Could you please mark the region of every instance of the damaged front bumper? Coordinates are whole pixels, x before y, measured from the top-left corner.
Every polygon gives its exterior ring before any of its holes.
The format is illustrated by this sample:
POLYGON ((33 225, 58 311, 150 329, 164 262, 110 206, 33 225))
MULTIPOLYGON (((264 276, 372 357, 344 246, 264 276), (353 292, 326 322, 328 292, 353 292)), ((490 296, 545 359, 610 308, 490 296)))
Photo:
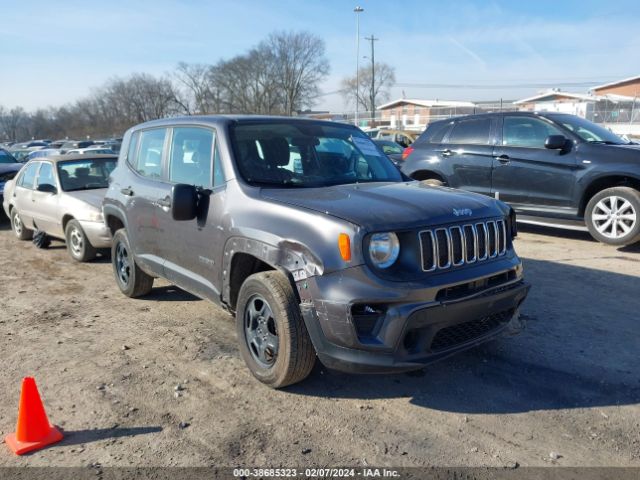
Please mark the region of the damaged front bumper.
POLYGON ((472 347, 503 333, 515 333, 523 328, 517 311, 526 297, 530 286, 524 282, 521 263, 516 256, 486 265, 434 275, 424 282, 388 282, 375 277, 366 267, 362 266, 298 281, 303 318, 319 358, 326 367, 349 372, 372 373, 422 368, 426 364, 472 347))

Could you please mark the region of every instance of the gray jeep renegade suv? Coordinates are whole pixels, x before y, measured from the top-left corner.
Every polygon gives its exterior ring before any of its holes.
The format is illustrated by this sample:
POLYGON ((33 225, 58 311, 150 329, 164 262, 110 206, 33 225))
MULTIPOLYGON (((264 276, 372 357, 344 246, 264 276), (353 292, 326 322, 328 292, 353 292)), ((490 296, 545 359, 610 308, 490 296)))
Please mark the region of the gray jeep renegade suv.
POLYGON ((528 293, 521 262, 514 251, 515 217, 507 204, 484 196, 408 181, 365 134, 351 125, 293 118, 236 116, 175 118, 141 124, 127 131, 103 206, 105 221, 113 234, 112 259, 116 283, 124 294, 134 298, 149 293, 155 277, 161 277, 202 298, 206 298, 235 313, 241 354, 254 376, 271 387, 282 387, 303 380, 310 372, 317 356, 328 367, 354 372, 377 372, 414 369, 489 339, 507 330, 519 331, 518 309, 528 293))

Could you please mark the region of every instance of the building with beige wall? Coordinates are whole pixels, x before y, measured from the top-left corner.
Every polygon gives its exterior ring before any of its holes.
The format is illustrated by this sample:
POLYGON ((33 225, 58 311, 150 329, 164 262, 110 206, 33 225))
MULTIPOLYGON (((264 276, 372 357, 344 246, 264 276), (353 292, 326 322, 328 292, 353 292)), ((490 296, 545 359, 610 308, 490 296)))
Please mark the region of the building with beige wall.
POLYGON ((378 124, 396 129, 417 130, 424 130, 429 123, 436 120, 453 116, 471 114, 475 113, 476 107, 475 103, 464 101, 424 100, 418 99, 398 99, 379 106, 377 109, 380 113, 378 124))

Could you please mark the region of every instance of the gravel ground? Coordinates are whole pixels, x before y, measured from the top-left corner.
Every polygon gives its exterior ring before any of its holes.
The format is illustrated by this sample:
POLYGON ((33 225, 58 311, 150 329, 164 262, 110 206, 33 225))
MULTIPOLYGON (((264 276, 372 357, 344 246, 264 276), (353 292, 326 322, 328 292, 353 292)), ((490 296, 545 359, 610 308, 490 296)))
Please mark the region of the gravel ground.
POLYGON ((84 466, 96 463, 106 466, 242 466, 246 467, 371 465, 384 466, 640 466, 640 366, 638 360, 640 329, 640 248, 617 249, 592 242, 587 234, 528 228, 521 233, 516 246, 525 263, 526 277, 534 285, 522 311, 528 323, 526 332, 516 337, 501 339, 433 365, 418 373, 375 376, 353 376, 330 371, 318 364, 308 381, 281 391, 270 390, 253 379, 238 355, 233 319, 221 309, 160 281, 146 299, 129 300, 117 291, 108 259, 77 265, 68 256, 62 244, 56 242, 47 250, 38 250, 29 242, 16 241, 5 219, 0 226, 0 349, 3 353, 0 396, 0 433, 4 435, 14 430, 21 377, 35 375, 51 420, 67 433, 63 443, 20 458, 0 448, 0 466, 84 466))

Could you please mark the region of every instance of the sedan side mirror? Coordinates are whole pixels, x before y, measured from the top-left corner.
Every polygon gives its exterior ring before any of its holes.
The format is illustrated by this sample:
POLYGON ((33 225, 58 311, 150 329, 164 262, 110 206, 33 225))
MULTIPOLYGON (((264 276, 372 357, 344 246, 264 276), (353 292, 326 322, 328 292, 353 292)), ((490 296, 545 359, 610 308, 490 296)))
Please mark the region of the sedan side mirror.
POLYGON ((545 148, 555 150, 562 149, 566 146, 567 142, 567 138, 562 135, 551 135, 546 138, 545 143, 545 148))
POLYGON ((37 187, 37 191, 46 193, 55 194, 57 193, 57 189, 54 185, 50 184, 39 184, 37 187))
POLYGON ((173 220, 184 221, 195 219, 197 215, 198 194, 196 189, 193 185, 181 184, 177 184, 172 187, 171 202, 171 211, 173 220))

